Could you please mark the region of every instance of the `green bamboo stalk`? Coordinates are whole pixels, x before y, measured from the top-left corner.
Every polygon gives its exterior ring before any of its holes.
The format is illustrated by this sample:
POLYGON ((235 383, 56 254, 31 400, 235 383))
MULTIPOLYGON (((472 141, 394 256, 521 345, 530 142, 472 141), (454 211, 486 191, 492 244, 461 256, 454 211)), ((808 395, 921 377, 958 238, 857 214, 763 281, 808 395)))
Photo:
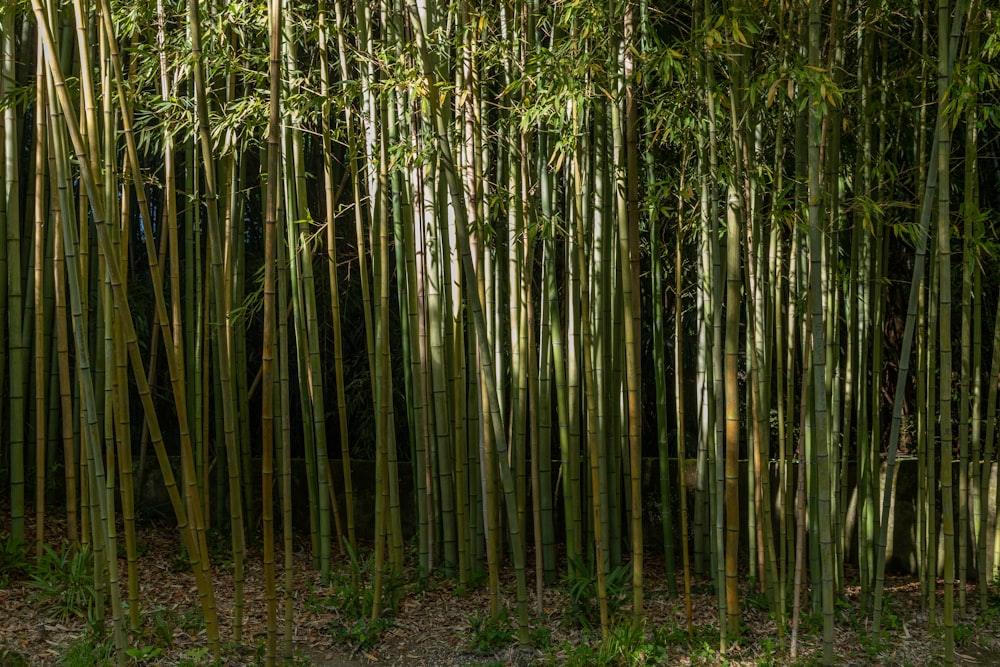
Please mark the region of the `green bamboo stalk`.
MULTIPOLYGON (((725 478, 724 474, 725 420, 723 317, 724 276, 720 243, 718 186, 713 182, 719 172, 714 63, 710 59, 705 61, 704 93, 708 114, 708 168, 706 178, 714 179, 707 186, 708 259, 711 266, 709 285, 710 290, 712 339, 709 347, 712 357, 712 385, 709 391, 709 402, 712 407, 711 435, 708 441, 710 477, 714 480, 714 491, 709 493, 710 514, 714 519, 711 547, 714 580, 718 603, 720 650, 724 652, 728 645, 728 624, 725 551, 725 478)), ((704 20, 709 20, 711 6, 706 1, 704 20)))
MULTIPOLYGON (((686 439, 684 385, 683 358, 683 242, 681 221, 683 206, 678 206, 678 227, 675 237, 674 272, 674 302, 675 306, 674 355, 677 463, 679 488, 682 562, 683 566, 685 613, 689 638, 693 632, 692 580, 689 553, 689 530, 686 439)), ((673 575, 668 571, 668 575, 673 582, 673 575)))
MULTIPOLYGON (((428 339, 426 312, 426 273, 424 232, 426 224, 421 197, 415 197, 413 218, 413 233, 406 235, 404 240, 407 259, 406 276, 410 283, 408 294, 411 301, 408 309, 411 322, 410 331, 415 340, 412 362, 418 366, 412 373, 414 380, 413 412, 416 432, 414 462, 414 483, 418 514, 420 578, 428 577, 433 563, 433 512, 432 485, 427 475, 430 444, 430 409, 428 404, 430 389, 428 339)), ((419 168, 411 170, 409 181, 416 192, 423 192, 419 168)))
MULTIPOLYGON (((53 223, 53 261, 55 313, 55 347, 57 360, 60 401, 61 431, 65 477, 67 528, 67 539, 72 545, 79 542, 77 499, 77 483, 73 410, 72 384, 70 377, 69 335, 67 326, 65 261, 62 241, 63 215, 72 216, 72 209, 63 209, 61 205, 62 198, 54 196, 50 212, 53 223)), ((49 170, 55 186, 55 168, 49 170)), ((58 187, 52 189, 58 194, 58 187)))
MULTIPOLYGON (((709 288, 711 272, 710 195, 709 147, 706 135, 712 129, 709 121, 705 131, 696 134, 698 209, 698 253, 695 310, 698 314, 697 323, 697 338, 698 344, 696 382, 698 412, 696 478, 693 545, 695 573, 703 575, 707 569, 713 572, 710 530, 709 455, 714 446, 710 443, 714 419, 714 403, 708 399, 714 382, 712 375, 712 354, 709 344, 713 318, 711 293, 709 288)), ((704 87, 708 82, 707 56, 699 50, 697 57, 697 74, 704 87)), ((696 26, 701 20, 701 7, 696 3, 694 10, 696 26)), ((710 96, 703 90, 705 106, 709 104, 710 96)))
MULTIPOLYGON (((9 193, 9 185, 19 170, 17 162, 18 146, 16 135, 8 136, 8 128, 13 125, 14 108, 9 108, 4 110, 0 128, 0 143, 3 147, 3 156, 0 162, 0 182, 3 188, 0 193, 0 276, 5 277, 0 282, 0 324, 0 349, 7 350, 7 328, 9 300, 9 288, 7 279, 8 263, 6 238, 8 226, 18 224, 15 212, 8 211, 9 193)), ((15 23, 15 6, 11 3, 6 3, 0 10, 0 94, 7 95, 9 89, 16 84, 15 69, 16 60, 14 27, 15 23)), ((8 373, 7 364, 7 354, 0 355, 0 377, 6 377, 8 373)), ((6 411, 0 410, 0 428, 6 433, 6 425, 3 420, 10 418, 6 411)), ((12 531, 14 526, 12 507, 12 531)))
MULTIPOLYGON (((351 460, 346 428, 346 407, 345 388, 343 382, 343 348, 341 335, 335 335, 334 348, 338 397, 338 413, 341 431, 341 458, 346 510, 348 517, 348 539, 352 547, 356 547, 356 538, 353 527, 355 519, 354 512, 353 482, 351 472, 351 460)), ((352 104, 344 104, 345 126, 348 148, 351 158, 348 165, 352 190, 356 228, 360 230, 363 210, 357 203, 361 201, 361 183, 358 164, 358 149, 352 104)), ((340 73, 343 81, 353 80, 350 73, 344 30, 337 30, 340 73)), ((334 319, 338 324, 335 328, 335 332, 339 332, 340 311, 339 290, 334 289, 338 283, 331 277, 331 308, 334 319)), ((345 16, 342 1, 336 0, 334 4, 336 26, 345 26, 345 16)), ((367 296, 367 267, 363 266, 361 274, 362 294, 367 296)), ((336 269, 336 254, 332 254, 336 245, 331 243, 330 248, 332 269, 336 269)), ((370 316, 365 308, 366 327, 370 316)), ((359 246, 359 258, 362 253, 359 246)))
MULTIPOLYGON (((939 398, 942 516, 944 608, 944 664, 953 665, 955 661, 954 611, 955 563, 955 543, 953 475, 952 374, 952 335, 950 182, 951 124, 941 122, 937 124, 936 142, 938 146, 937 233, 937 255, 939 270, 938 290, 939 358, 940 387, 939 398)), ((945 50, 948 41, 950 17, 950 7, 947 0, 938 0, 938 42, 940 49, 938 64, 938 98, 944 100, 950 85, 951 66, 945 50)))
MULTIPOLYGON (((813 391, 814 447, 818 476, 818 502, 817 506, 822 588, 821 593, 823 619, 823 664, 832 664, 834 635, 834 570, 831 528, 831 507, 830 486, 824 481, 829 479, 829 455, 827 432, 827 418, 828 404, 825 369, 828 362, 826 357, 824 311, 826 298, 822 270, 824 220, 822 208, 820 181, 820 152, 823 141, 821 125, 823 119, 820 105, 812 104, 809 113, 808 175, 810 283, 813 391)), ((819 0, 811 0, 809 7, 809 62, 811 66, 819 66, 820 25, 821 21, 819 0)))
MULTIPOLYGON (((273 471, 275 406, 277 402, 273 392, 277 383, 274 371, 276 352, 277 317, 275 311, 277 255, 278 234, 277 229, 280 170, 281 90, 282 16, 280 0, 268 0, 269 51, 268 76, 270 94, 267 143, 267 176, 265 198, 265 230, 263 305, 263 342, 261 362, 262 458, 262 505, 263 555, 267 634, 265 658, 268 665, 275 665, 277 642, 277 600, 273 527, 273 471)), ((283 505, 288 508, 289 447, 284 442, 282 447, 283 505)))
MULTIPOLYGON (((658 455, 660 515, 662 526, 662 538, 665 557, 672 561, 674 540, 671 504, 667 414, 668 410, 666 348, 664 328, 664 302, 666 298, 664 283, 664 252, 662 248, 663 222, 655 206, 650 205, 648 211, 650 219, 650 250, 652 266, 653 338, 653 353, 658 455)), ((683 396, 680 390, 680 367, 677 362, 680 358, 676 351, 680 344, 680 324, 677 325, 677 336, 675 340, 675 382, 677 389, 675 399, 678 421, 681 416, 683 396)), ((682 434, 683 427, 679 420, 676 447, 678 452, 677 464, 681 480, 684 475, 685 461, 682 434)), ((668 565, 668 589, 671 595, 676 595, 676 580, 673 575, 674 569, 668 565)), ((674 315, 678 323, 681 319, 680 295, 679 288, 674 295, 674 315)), ((676 239, 679 247, 681 235, 678 228, 676 239)))
MULTIPOLYGON (((433 426, 429 463, 436 468, 435 482, 438 518, 435 523, 440 530, 442 565, 446 573, 452 572, 457 564, 457 540, 455 516, 455 493, 453 473, 453 446, 449 413, 449 380, 446 370, 447 361, 445 353, 444 324, 446 317, 445 291, 447 258, 444 251, 446 244, 444 229, 435 229, 435 224, 425 218, 425 227, 426 299, 426 328, 429 368, 429 397, 431 408, 430 420, 433 426)), ((425 201, 432 208, 425 207, 425 213, 433 211, 431 220, 449 216, 447 210, 452 204, 438 197, 433 191, 433 179, 426 175, 423 180, 425 201)))
MULTIPOLYGON (((14 106, 7 106, 3 111, 5 165, 2 197, 5 203, 6 301, 7 346, 6 351, 9 382, 8 397, 9 430, 8 435, 10 478, 10 506, 11 518, 10 537, 19 544, 25 541, 24 462, 25 393, 27 382, 27 363, 28 347, 22 336, 22 323, 24 319, 24 282, 21 265, 21 234, 22 216, 20 208, 21 193, 19 156, 20 152, 19 124, 14 106)), ((4 12, 3 48, 0 76, 6 83, 5 88, 14 86, 15 78, 14 6, 4 12)))
POLYGON ((630 473, 632 574, 633 624, 638 628, 644 616, 644 588, 642 507, 641 346, 640 249, 639 226, 639 161, 637 83, 635 78, 639 41, 636 25, 636 2, 627 2, 624 13, 622 74, 625 82, 625 175, 626 219, 619 218, 619 233, 622 269, 622 292, 625 309, 624 319, 627 391, 628 399, 628 442, 630 473))
POLYGON ((925 475, 923 504, 925 521, 927 561, 922 587, 926 601, 928 620, 938 624, 937 607, 937 582, 940 569, 940 531, 938 509, 938 471, 937 462, 938 454, 933 444, 940 436, 941 427, 937 418, 938 396, 941 386, 933 369, 938 355, 939 340, 935 332, 938 327, 940 308, 937 296, 939 288, 939 269, 936 263, 930 263, 926 299, 927 312, 925 337, 927 344, 925 359, 926 401, 924 408, 926 426, 924 468, 925 475))
MULTIPOLYGON (((556 280, 555 248, 545 253, 543 275, 547 299, 553 314, 551 318, 551 344, 554 370, 560 456, 560 463, 564 480, 562 486, 565 539, 567 558, 570 563, 579 562, 580 554, 577 532, 578 500, 578 472, 573 474, 575 464, 571 452, 575 442, 570 431, 570 416, 571 410, 566 348, 562 318, 562 312, 556 280)), ((572 284, 569 280, 572 274, 567 269, 567 291, 572 290, 572 284)), ((575 358, 575 354, 570 354, 569 357, 575 358)))
MULTIPOLYGON (((959 586, 959 611, 965 612, 968 583, 969 548, 970 530, 972 539, 981 529, 978 511, 976 482, 979 478, 978 437, 973 427, 978 413, 972 394, 975 390, 973 375, 973 337, 978 338, 979 320, 973 321, 972 301, 981 302, 981 294, 974 291, 975 266, 978 259, 975 235, 977 230, 979 213, 977 129, 977 91, 971 90, 972 98, 966 109, 965 119, 964 153, 963 224, 961 318, 960 397, 958 433, 960 456, 959 479, 958 576, 959 586), (970 463, 970 435, 973 454, 970 463)), ((978 12, 970 18, 970 53, 975 54, 981 52, 978 12)), ((979 571, 985 572, 985 564, 977 564, 979 571)))
POLYGON ((553 361, 554 357, 552 345, 553 317, 559 318, 558 310, 553 314, 553 304, 548 297, 546 284, 547 259, 554 251, 554 241, 555 231, 552 218, 552 195, 553 175, 543 161, 543 156, 549 154, 547 133, 539 132, 535 172, 539 180, 539 220, 540 250, 542 254, 540 285, 538 300, 539 319, 537 383, 536 387, 539 482, 536 488, 540 496, 542 567, 545 582, 551 584, 555 581, 556 567, 553 482, 552 473, 553 361))
MULTIPOLYGON (((463 281, 457 238, 453 240, 454 231, 449 230, 449 244, 448 271, 451 287, 448 297, 450 311, 446 326, 446 339, 450 341, 452 375, 451 380, 451 411, 455 472, 455 484, 457 492, 456 517, 459 550, 458 565, 460 584, 467 585, 473 572, 480 569, 475 557, 479 541, 475 532, 476 518, 482 514, 471 490, 481 488, 475 482, 474 449, 470 447, 466 423, 468 408, 466 397, 467 363, 464 310, 462 306, 463 281)), ((482 150, 483 138, 481 116, 482 94, 479 70, 480 29, 473 23, 474 15, 472 2, 463 2, 460 7, 463 45, 460 68, 456 68, 456 80, 461 80, 467 93, 464 102, 456 100, 456 117, 461 119, 463 134, 459 154, 467 196, 466 206, 470 225, 475 229, 479 228, 482 205, 482 150)))
POLYGON ((605 551, 603 558, 595 555, 594 570, 602 569, 606 578, 612 564, 620 562, 620 522, 612 519, 619 516, 617 463, 620 446, 619 437, 622 412, 617 404, 613 412, 611 406, 621 401, 621 385, 614 373, 614 340, 616 308, 619 295, 612 286, 616 269, 615 224, 612 215, 614 196, 611 186, 614 178, 613 128, 617 127, 617 117, 610 120, 609 104, 598 104, 593 110, 593 139, 583 138, 581 148, 591 156, 587 169, 578 171, 585 204, 577 220, 590 222, 577 236, 577 247, 581 252, 589 240, 594 257, 592 262, 577 262, 586 278, 581 289, 581 311, 590 315, 581 327, 581 340, 584 368, 585 413, 587 440, 586 454, 590 472, 590 504, 593 523, 591 533, 605 551), (595 415, 592 423, 586 398, 588 387, 592 394, 595 415), (588 356, 591 362, 589 372, 586 362, 588 356), (589 228, 593 228, 592 237, 587 233, 589 228))
MULTIPOLYGON (((523 207, 524 229, 518 244, 523 263, 518 288, 521 305, 521 317, 518 346, 521 350, 521 386, 517 389, 521 396, 520 408, 523 414, 515 419, 523 419, 530 466, 531 522, 532 526, 535 562, 536 613, 544 613, 543 599, 545 582, 545 568, 543 554, 543 513, 542 468, 540 435, 538 359, 533 352, 540 348, 536 340, 536 319, 532 280, 539 233, 539 224, 535 214, 536 210, 534 206, 523 207)), ((519 149, 521 178, 517 188, 521 198, 530 202, 531 190, 529 183, 531 169, 530 165, 529 145, 535 144, 535 137, 521 133, 519 149)), ((534 34, 534 26, 523 27, 525 41, 534 34)), ((531 24, 530 9, 525 5, 522 10, 529 15, 525 21, 531 24)), ((525 51, 534 50, 530 42, 524 46, 525 51)))
MULTIPOLYGON (((320 572, 325 582, 330 578, 331 540, 331 508, 334 491, 329 485, 328 458, 325 420, 326 414, 320 352, 312 252, 309 241, 311 216, 307 205, 306 172, 302 131, 298 129, 302 121, 295 112, 285 112, 285 124, 291 128, 285 132, 285 161, 292 173, 282 181, 288 192, 286 196, 286 212, 288 219, 286 230, 291 275, 293 315, 300 371, 298 375, 301 393, 309 399, 302 401, 303 417, 307 430, 306 445, 314 454, 319 520, 320 572)), ((285 22, 283 46, 286 68, 293 81, 302 80, 297 63, 296 39, 289 22, 285 22)))
MULTIPOLYGON (((747 292, 753 295, 753 302, 748 306, 747 343, 751 381, 749 393, 753 423, 752 427, 753 441, 752 453, 753 463, 754 493, 751 514, 760 514, 757 523, 757 560, 760 585, 767 595, 769 607, 780 619, 784 617, 784 610, 779 603, 780 598, 773 530, 770 478, 770 407, 769 392, 770 364, 764 339, 769 322, 766 311, 763 282, 768 247, 762 244, 762 234, 752 220, 748 220, 744 274, 746 278, 747 292)), ((779 622, 779 633, 784 631, 779 622)))
MULTIPOLYGON (((345 511, 347 519, 347 544, 356 547, 354 500, 349 468, 350 460, 343 358, 343 340, 340 310, 340 291, 337 261, 337 238, 335 221, 337 216, 337 203, 333 186, 333 162, 331 126, 328 113, 323 113, 321 122, 324 183, 324 195, 328 264, 328 274, 330 289, 336 398, 342 463, 344 467, 343 479, 345 511)), ((320 91, 324 100, 329 100, 330 75, 329 55, 327 42, 326 3, 322 0, 319 4, 319 17, 320 91)), ((337 35, 342 48, 343 30, 337 29, 337 35)), ((338 26, 343 24, 339 15, 335 20, 338 26)))
MULTIPOLYGON (((586 411, 587 455, 590 465, 591 512, 593 524, 591 528, 594 545, 593 568, 596 575, 596 587, 602 636, 606 638, 610 630, 610 617, 606 581, 609 568, 609 559, 607 554, 606 531, 608 508, 606 482, 602 485, 602 478, 606 477, 605 453, 600 444, 601 438, 597 396, 597 371, 592 353, 593 339, 589 316, 583 316, 581 330, 581 345, 583 352, 583 376, 586 411)), ((575 235, 571 245, 579 275, 587 276, 587 263, 584 256, 585 236, 583 211, 576 211, 575 235)), ((582 285, 579 297, 582 313, 590 313, 590 289, 582 285)), ((575 167, 574 174, 576 191, 583 191, 580 169, 575 167)))

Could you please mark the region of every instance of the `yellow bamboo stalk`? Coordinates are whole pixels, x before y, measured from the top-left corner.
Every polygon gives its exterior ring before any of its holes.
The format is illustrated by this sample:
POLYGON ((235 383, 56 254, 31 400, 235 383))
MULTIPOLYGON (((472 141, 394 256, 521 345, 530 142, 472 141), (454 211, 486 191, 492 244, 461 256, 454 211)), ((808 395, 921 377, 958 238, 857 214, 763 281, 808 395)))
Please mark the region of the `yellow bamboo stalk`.
MULTIPOLYGON (((46 248, 45 227, 47 208, 46 188, 47 142, 46 114, 38 112, 36 116, 35 132, 36 140, 35 152, 34 219, 34 346, 35 436, 35 464, 36 468, 35 491, 36 530, 35 539, 35 556, 42 557, 45 540, 46 436, 45 399, 47 384, 45 361, 46 342, 45 327, 45 283, 44 274, 46 266, 45 255, 46 248)), ((44 68, 40 61, 38 68, 36 83, 36 110, 46 109, 46 88, 44 68)))

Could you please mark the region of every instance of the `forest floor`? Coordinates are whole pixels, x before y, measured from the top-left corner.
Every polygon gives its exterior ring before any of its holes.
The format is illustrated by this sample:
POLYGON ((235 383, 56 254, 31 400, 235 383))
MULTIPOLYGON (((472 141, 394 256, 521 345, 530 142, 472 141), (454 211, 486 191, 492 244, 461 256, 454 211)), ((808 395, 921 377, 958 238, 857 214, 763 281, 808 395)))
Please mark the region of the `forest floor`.
MULTIPOLYGON (((743 634, 724 657, 718 651, 716 600, 709 581, 696 581, 692 587, 693 629, 688 635, 683 597, 670 596, 661 560, 646 557, 646 626, 634 632, 626 621, 615 624, 606 640, 593 628, 596 605, 580 597, 574 606, 571 591, 586 588, 565 580, 544 589, 540 614, 532 590, 529 594, 532 612, 528 645, 516 643, 515 583, 508 569, 501 583, 502 602, 510 612, 494 622, 488 613, 490 598, 485 584, 463 589, 452 580, 439 577, 398 586, 399 605, 380 623, 373 623, 357 611, 366 608, 366 588, 351 586, 351 558, 337 553, 333 583, 324 585, 312 566, 304 543, 294 550, 293 665, 414 667, 586 665, 819 665, 822 618, 806 613, 800 625, 798 658, 789 658, 787 633, 782 637, 773 618, 745 594, 742 612, 743 634)), ((197 592, 174 529, 147 526, 139 533, 141 630, 130 633, 130 665, 262 665, 266 630, 266 607, 261 553, 251 549, 246 560, 242 642, 238 648, 233 639, 233 569, 224 545, 215 544, 215 597, 222 625, 222 660, 211 662, 197 592)), ((0 666, 61 665, 72 667, 101 664, 111 651, 112 640, 74 612, 65 598, 42 593, 25 571, 0 585, 0 666)), ((886 581, 887 611, 882 632, 873 635, 867 615, 859 610, 858 589, 848 586, 846 600, 837 608, 836 653, 842 665, 943 665, 943 630, 929 624, 920 606, 920 586, 910 576, 890 576, 886 581)), ((993 598, 988 616, 957 612, 958 664, 1000 664, 1000 601, 993 598)), ((967 608, 975 608, 978 598, 970 587, 967 608)), ((126 581, 126 560, 119 560, 121 582, 126 581)), ((361 562, 358 572, 370 572, 370 564, 361 562)), ((628 610, 622 605, 618 618, 626 619, 628 610)), ((282 582, 280 551, 278 585, 282 582)))

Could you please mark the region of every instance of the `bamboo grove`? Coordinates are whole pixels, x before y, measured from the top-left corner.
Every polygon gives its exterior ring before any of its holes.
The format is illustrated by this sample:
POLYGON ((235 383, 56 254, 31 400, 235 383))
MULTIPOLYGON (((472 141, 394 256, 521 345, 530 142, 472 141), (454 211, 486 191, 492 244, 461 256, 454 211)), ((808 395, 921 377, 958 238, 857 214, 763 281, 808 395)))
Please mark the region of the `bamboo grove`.
POLYGON ((673 594, 689 600, 693 578, 714 582, 721 647, 738 637, 745 595, 762 595, 794 657, 801 616, 822 616, 825 663, 832 662, 836 602, 855 576, 876 631, 881 621, 893 478, 898 450, 918 457, 917 564, 927 614, 944 629, 946 662, 954 662, 954 610, 984 606, 998 566, 994 473, 1000 337, 997 272, 998 13, 979 0, 623 1, 585 0, 427 3, 422 0, 156 0, 15 0, 0 7, 0 268, 2 480, 10 535, 29 543, 89 542, 121 659, 142 607, 137 580, 136 495, 151 482, 165 486, 197 587, 212 650, 223 635, 240 643, 245 559, 262 557, 267 586, 268 662, 291 655, 292 512, 308 516, 314 565, 324 574, 359 542, 352 461, 374 460, 374 539, 373 616, 387 613, 405 567, 489 586, 492 614, 501 613, 501 571, 516 575, 516 617, 524 639, 541 592, 567 572, 594 572, 602 630, 615 622, 606 579, 623 566, 630 571, 632 619, 642 622, 645 568, 665 567, 673 594), (231 619, 217 614, 206 534, 220 525, 231 538, 236 605, 231 619), (293 459, 305 459, 307 502, 293 507, 293 459), (65 535, 46 530, 46 515, 65 515, 65 535), (415 507, 413 538, 401 517, 415 507))

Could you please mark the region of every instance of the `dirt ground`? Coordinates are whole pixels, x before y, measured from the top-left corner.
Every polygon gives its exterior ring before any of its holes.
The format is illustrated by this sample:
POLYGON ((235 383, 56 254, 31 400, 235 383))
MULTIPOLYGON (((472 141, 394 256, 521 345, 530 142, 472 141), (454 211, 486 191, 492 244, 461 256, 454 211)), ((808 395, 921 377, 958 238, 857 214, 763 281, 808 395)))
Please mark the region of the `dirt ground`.
MULTIPOLYGON (((741 615, 746 630, 725 657, 718 653, 715 597, 707 581, 694 582, 692 599, 693 633, 688 637, 684 599, 669 596, 661 562, 646 557, 646 627, 643 636, 630 635, 633 651, 623 649, 629 639, 601 642, 599 631, 582 629, 580 620, 594 610, 572 606, 565 583, 544 588, 540 614, 533 589, 530 593, 531 623, 530 644, 521 648, 514 640, 513 610, 505 623, 489 622, 489 595, 484 585, 462 591, 452 580, 440 578, 402 584, 398 607, 380 627, 360 618, 341 592, 350 576, 349 559, 338 554, 334 586, 323 585, 303 545, 294 552, 293 611, 293 664, 335 667, 391 666, 404 667, 511 666, 589 664, 614 654, 631 654, 631 660, 604 664, 737 665, 796 665, 819 664, 821 621, 808 615, 800 628, 798 660, 789 659, 787 637, 780 636, 775 621, 748 596, 741 615)), ((133 665, 211 665, 193 576, 186 570, 174 529, 147 526, 140 533, 141 556, 138 563, 142 629, 130 635, 133 665)), ((885 588, 889 605, 883 634, 875 638, 869 631, 869 619, 858 608, 858 590, 848 586, 846 601, 838 609, 836 647, 840 665, 935 665, 943 663, 942 630, 929 624, 921 608, 919 585, 908 577, 890 577, 885 588)), ((89 642, 94 657, 110 645, 110 639, 96 640, 86 621, 76 616, 52 617, 52 607, 25 576, 0 589, 0 666, 72 664, 67 657, 89 642)), ((239 645, 234 641, 232 622, 235 606, 232 568, 224 554, 215 560, 214 589, 221 622, 222 665, 261 665, 266 634, 266 607, 261 553, 251 550, 246 561, 243 637, 239 645)), ((970 613, 958 613, 958 663, 969 665, 1000 664, 1000 601, 993 600, 994 612, 984 619, 970 613)), ((514 582, 508 571, 502 584, 503 605, 512 611, 515 603, 514 582)), ((974 589, 968 590, 968 607, 973 609, 978 599, 974 589)), ((121 581, 127 579, 125 558, 119 560, 121 581)), ((355 603, 364 598, 359 588, 355 603)))

